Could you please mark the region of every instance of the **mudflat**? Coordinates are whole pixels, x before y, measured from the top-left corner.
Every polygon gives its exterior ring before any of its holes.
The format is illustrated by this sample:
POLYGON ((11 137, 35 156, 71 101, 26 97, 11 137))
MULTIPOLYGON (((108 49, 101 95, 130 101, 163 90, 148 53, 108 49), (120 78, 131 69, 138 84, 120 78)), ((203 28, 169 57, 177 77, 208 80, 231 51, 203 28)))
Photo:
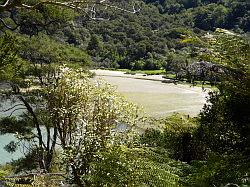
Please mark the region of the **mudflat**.
POLYGON ((154 75, 146 76, 142 74, 130 75, 124 73, 124 72, 104 70, 90 70, 95 73, 97 78, 101 78, 105 80, 111 84, 117 87, 117 91, 123 95, 129 100, 135 103, 144 108, 145 112, 151 116, 157 117, 170 115, 176 112, 188 114, 192 116, 197 116, 202 108, 206 102, 207 91, 203 91, 201 87, 195 87, 187 85, 179 84, 176 85, 172 83, 162 83, 163 77, 162 79, 162 75, 154 75))

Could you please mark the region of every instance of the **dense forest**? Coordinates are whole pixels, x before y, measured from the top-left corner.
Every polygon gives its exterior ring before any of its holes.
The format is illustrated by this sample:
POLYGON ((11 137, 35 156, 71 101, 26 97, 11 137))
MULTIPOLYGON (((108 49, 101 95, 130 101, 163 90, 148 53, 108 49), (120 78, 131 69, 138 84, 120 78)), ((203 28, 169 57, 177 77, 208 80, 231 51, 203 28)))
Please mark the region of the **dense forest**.
POLYGON ((25 151, 24 157, 0 166, 0 186, 160 186, 206 187, 215 186, 250 186, 250 162, 250 77, 249 72, 250 50, 250 2, 246 0, 162 0, 128 1, 114 0, 110 1, 40 0, 0 0, 0 113, 11 111, 9 116, 0 116, 0 135, 13 134, 17 138, 5 146, 5 150, 12 153, 21 148, 25 151), (137 106, 118 94, 114 87, 104 81, 93 79, 94 74, 88 70, 92 68, 124 69, 131 72, 139 70, 162 70, 166 76, 172 73, 179 80, 191 83, 202 82, 213 86, 206 103, 199 115, 194 118, 181 113, 159 118, 149 117, 137 106), (12 103, 10 108, 1 107, 6 101, 12 103), (25 111, 18 115, 14 113, 18 111, 25 111))

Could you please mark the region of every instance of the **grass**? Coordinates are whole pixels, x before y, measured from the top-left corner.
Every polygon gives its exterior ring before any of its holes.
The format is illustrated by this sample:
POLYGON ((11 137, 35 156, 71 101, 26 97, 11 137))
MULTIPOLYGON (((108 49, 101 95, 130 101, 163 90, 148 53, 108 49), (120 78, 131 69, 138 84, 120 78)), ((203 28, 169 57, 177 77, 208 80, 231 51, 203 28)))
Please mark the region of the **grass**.
POLYGON ((162 75, 166 74, 166 71, 163 69, 159 69, 161 70, 129 70, 125 73, 132 74, 130 73, 136 74, 137 73, 149 75, 162 75))
POLYGON ((105 68, 105 70, 118 71, 125 72, 125 74, 129 74, 133 75, 138 74, 153 75, 165 75, 166 73, 167 72, 163 69, 157 70, 137 70, 123 69, 107 68, 105 68))
POLYGON ((177 76, 174 74, 168 73, 164 75, 164 78, 171 79, 173 79, 177 76))
POLYGON ((112 70, 124 72, 127 74, 132 74, 132 75, 136 74, 140 74, 153 75, 165 75, 166 73, 167 72, 163 69, 157 70, 137 70, 121 69, 110 69, 112 70))

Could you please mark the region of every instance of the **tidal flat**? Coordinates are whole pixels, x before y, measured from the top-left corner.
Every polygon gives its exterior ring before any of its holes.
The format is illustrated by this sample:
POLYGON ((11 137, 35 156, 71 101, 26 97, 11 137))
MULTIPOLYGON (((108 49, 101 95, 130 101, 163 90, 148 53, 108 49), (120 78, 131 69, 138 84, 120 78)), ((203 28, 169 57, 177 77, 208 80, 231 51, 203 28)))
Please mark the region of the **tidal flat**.
POLYGON ((127 75, 123 72, 104 70, 91 70, 95 73, 97 78, 100 78, 105 80, 116 87, 118 92, 125 96, 129 100, 143 107, 146 113, 151 116, 155 117, 159 117, 168 116, 174 113, 184 113, 193 116, 197 116, 206 102, 206 97, 209 90, 205 91, 200 87, 195 87, 181 84, 165 83, 160 82, 164 80, 161 75, 154 75, 146 76, 141 74, 131 75, 127 75))

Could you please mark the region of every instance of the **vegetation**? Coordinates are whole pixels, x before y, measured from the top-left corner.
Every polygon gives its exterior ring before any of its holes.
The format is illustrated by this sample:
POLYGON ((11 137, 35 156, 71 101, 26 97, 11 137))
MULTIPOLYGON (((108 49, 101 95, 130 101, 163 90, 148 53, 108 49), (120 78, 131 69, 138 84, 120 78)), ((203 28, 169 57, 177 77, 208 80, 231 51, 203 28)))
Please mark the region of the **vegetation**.
MULTIPOLYGON (((136 74, 136 73, 148 75, 164 75, 165 74, 165 70, 161 69, 162 70, 136 70, 130 71, 132 70, 126 70, 126 72, 124 73, 129 74, 136 74)), ((124 71, 123 69, 122 71, 124 71)))
POLYGON ((0 134, 14 134, 16 139, 5 146, 5 151, 14 152, 21 147, 24 151, 24 157, 0 167, 0 186, 23 185, 58 186, 62 184, 76 186, 195 186, 199 187, 214 186, 250 186, 249 134, 250 130, 249 107, 250 103, 249 76, 250 43, 248 35, 250 23, 249 14, 250 4, 246 1, 227 0, 223 1, 198 0, 144 1, 135 2, 105 1, 30 1, 20 0, 16 1, 0 0, 0 80, 1 102, 11 101, 13 105, 2 112, 10 111, 10 116, 0 117, 0 134), (129 73, 161 74, 165 72, 179 80, 184 80, 193 84, 197 81, 214 85, 217 89, 209 94, 208 101, 199 116, 193 118, 187 115, 175 114, 169 117, 154 119, 146 116, 141 109, 129 102, 115 91, 114 87, 103 81, 92 79, 87 67, 124 68, 129 73), (151 127, 140 132, 137 130, 146 126, 151 127), (17 111, 24 111, 19 115, 15 115, 17 111))

